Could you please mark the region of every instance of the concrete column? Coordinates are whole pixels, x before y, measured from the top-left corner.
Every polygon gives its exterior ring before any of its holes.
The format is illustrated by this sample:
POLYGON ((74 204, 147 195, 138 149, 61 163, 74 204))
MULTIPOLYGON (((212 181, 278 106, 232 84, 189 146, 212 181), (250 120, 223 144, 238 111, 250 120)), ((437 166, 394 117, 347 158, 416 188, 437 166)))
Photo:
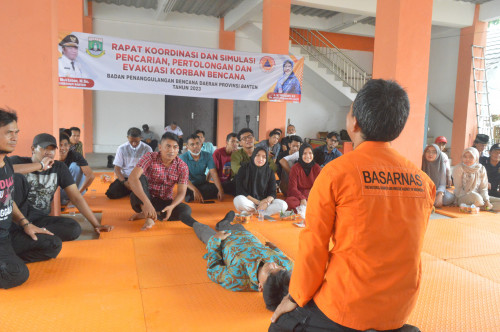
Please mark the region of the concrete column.
MULTIPOLYGON (((289 36, 290 20, 291 0, 264 0, 263 5, 262 45, 262 53, 289 54, 289 36)), ((266 139, 270 131, 275 128, 280 128, 285 134, 286 118, 286 103, 270 102, 260 102, 259 133, 259 140, 266 139)))
MULTIPOLYGON (((469 27, 461 29, 458 59, 455 99, 453 120, 451 154, 452 164, 455 165, 461 162, 461 155, 464 149, 471 146, 477 133, 477 123, 475 101, 473 76, 472 61, 472 45, 486 46, 487 23, 479 21, 479 5, 476 6, 473 25, 469 27)), ((479 66, 478 61, 475 66, 479 66)))
MULTIPOLYGON (((217 138, 216 143, 217 147, 221 147, 225 146, 227 133, 228 134, 233 131, 233 120, 234 116, 233 112, 234 104, 233 100, 218 99, 217 118, 217 138)), ((224 18, 220 18, 219 41, 219 49, 235 50, 235 31, 224 31, 224 18)))
POLYGON ((58 136, 58 67, 57 34, 58 24, 57 18, 58 0, 41 0, 37 1, 25 0, 17 0, 15 1, 0 1, 0 20, 4 31, 0 35, 0 43, 2 47, 0 54, 0 106, 16 110, 19 118, 18 124, 21 131, 15 154, 23 156, 31 156, 31 149, 32 141, 35 135, 43 131, 58 136))
POLYGON ((428 74, 433 0, 416 1, 412 0, 377 0, 373 71, 373 78, 378 78, 395 80, 407 91, 410 101, 410 114, 406 125, 402 133, 392 144, 400 153, 420 167, 421 162, 424 140, 428 74))

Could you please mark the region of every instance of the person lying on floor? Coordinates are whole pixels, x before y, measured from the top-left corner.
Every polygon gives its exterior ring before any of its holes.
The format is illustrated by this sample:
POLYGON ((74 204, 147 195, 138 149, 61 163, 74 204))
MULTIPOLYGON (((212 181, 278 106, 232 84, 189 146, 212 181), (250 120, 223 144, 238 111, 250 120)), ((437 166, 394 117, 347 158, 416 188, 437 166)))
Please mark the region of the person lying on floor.
POLYGON ((0 195, 0 288, 7 289, 21 285, 29 278, 29 271, 25 263, 42 261, 57 257, 62 247, 62 241, 46 229, 35 226, 20 212, 13 198, 14 192, 14 172, 10 159, 5 156, 14 151, 17 142, 19 130, 17 124, 17 116, 15 112, 0 108, 0 182, 1 186, 0 195))
POLYGON ((462 162, 456 165, 453 171, 453 177, 455 188, 454 193, 457 205, 464 204, 470 205, 473 204, 477 207, 484 207, 491 210, 492 206, 488 193, 488 181, 486 169, 479 162, 479 153, 477 149, 473 147, 465 149, 462 154, 462 162))
POLYGON ((190 222, 182 221, 187 225, 193 227, 196 235, 206 246, 208 253, 204 256, 207 260, 207 276, 214 282, 231 291, 262 291, 267 310, 274 311, 284 296, 288 294, 288 287, 293 263, 284 253, 273 244, 268 242, 264 245, 251 233, 240 224, 231 224, 235 216, 235 212, 231 211, 215 226, 216 231, 206 225, 196 221, 190 222))
POLYGON ((186 223, 192 223, 195 221, 191 216, 191 208, 182 202, 185 198, 189 176, 189 170, 187 165, 178 157, 179 145, 179 138, 171 132, 167 132, 162 135, 158 148, 159 152, 147 152, 139 161, 130 174, 128 180, 130 184, 132 192, 130 196, 131 206, 136 213, 131 216, 129 220, 146 219, 144 224, 141 230, 151 229, 157 219, 161 221, 166 220, 180 220, 186 223), (173 198, 173 188, 177 183, 177 195, 173 198))
MULTIPOLYGON (((86 159, 79 153, 73 150, 70 150, 70 144, 69 137, 61 132, 59 142, 59 160, 66 164, 75 182, 80 193, 84 195, 89 186, 91 185, 95 178, 95 176, 86 159)), ((61 190, 61 202, 63 205, 70 200, 64 190, 61 190)))
POLYGON ((81 228, 78 222, 71 218, 58 216, 50 216, 52 200, 58 187, 64 189, 70 201, 77 207, 80 212, 92 225, 96 233, 103 231, 111 231, 113 226, 99 224, 97 219, 80 193, 67 166, 62 162, 54 160, 57 144, 55 137, 46 133, 35 135, 31 149, 33 157, 20 157, 16 156, 10 157, 14 167, 15 176, 15 201, 22 213, 36 226, 45 228, 64 241, 76 240, 81 235, 81 228))
POLYGON ((442 156, 445 155, 437 144, 430 144, 424 149, 424 153, 422 159, 422 169, 432 180, 436 187, 436 197, 433 206, 438 207, 453 205, 455 198, 453 194, 446 190, 447 182, 447 158, 442 156))
POLYGON ((238 211, 253 212, 263 210, 265 215, 270 215, 281 212, 286 211, 288 207, 286 202, 276 198, 276 184, 275 173, 270 167, 267 161, 268 156, 265 147, 256 147, 253 152, 249 163, 244 164, 239 170, 235 178, 236 186, 236 196, 233 201, 235 207, 238 211))

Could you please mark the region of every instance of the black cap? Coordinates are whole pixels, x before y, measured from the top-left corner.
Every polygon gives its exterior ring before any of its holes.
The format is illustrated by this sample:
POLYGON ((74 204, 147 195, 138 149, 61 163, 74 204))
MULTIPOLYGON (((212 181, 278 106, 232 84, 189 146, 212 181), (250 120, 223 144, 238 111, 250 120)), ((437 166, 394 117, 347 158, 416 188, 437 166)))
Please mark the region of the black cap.
POLYGON ((63 38, 59 44, 61 46, 67 46, 78 47, 79 43, 79 42, 78 38, 74 35, 70 34, 71 35, 67 35, 64 39, 63 38))
POLYGON ((45 148, 49 146, 53 146, 57 148, 57 142, 54 136, 51 135, 47 133, 43 133, 35 136, 33 140, 33 146, 35 147, 40 146, 43 148, 45 148))
POLYGON ((475 137, 474 143, 488 144, 489 140, 489 136, 485 134, 477 134, 476 139, 475 137))
POLYGON ((500 145, 499 143, 495 143, 497 144, 492 145, 490 149, 490 151, 496 150, 500 150, 500 145))

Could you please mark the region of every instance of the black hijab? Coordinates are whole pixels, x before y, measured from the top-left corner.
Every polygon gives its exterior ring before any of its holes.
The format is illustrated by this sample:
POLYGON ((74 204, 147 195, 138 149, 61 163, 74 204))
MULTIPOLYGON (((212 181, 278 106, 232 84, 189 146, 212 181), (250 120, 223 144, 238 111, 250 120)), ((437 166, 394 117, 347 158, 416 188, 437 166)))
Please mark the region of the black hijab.
POLYGON ((314 160, 314 156, 313 154, 313 159, 310 163, 306 163, 304 162, 302 156, 303 158, 304 151, 306 148, 310 148, 312 152, 313 150, 311 145, 310 145, 306 143, 302 144, 299 150, 299 159, 298 161, 302 167, 307 177, 310 173, 312 169, 312 168, 316 163, 314 160))
POLYGON ((266 194, 271 176, 274 176, 272 171, 267 161, 263 166, 259 167, 256 165, 254 160, 256 156, 259 151, 264 151, 267 159, 267 150, 263 147, 256 147, 253 152, 249 163, 248 163, 241 168, 243 168, 240 172, 243 170, 242 179, 241 179, 243 188, 254 198, 261 199, 268 196, 266 194))

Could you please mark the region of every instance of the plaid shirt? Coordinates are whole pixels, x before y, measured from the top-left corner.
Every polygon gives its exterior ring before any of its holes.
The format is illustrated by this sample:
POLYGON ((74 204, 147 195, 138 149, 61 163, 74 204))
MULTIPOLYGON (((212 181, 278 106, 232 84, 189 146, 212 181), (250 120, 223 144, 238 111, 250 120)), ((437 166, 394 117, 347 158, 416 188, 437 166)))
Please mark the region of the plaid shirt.
POLYGON ((160 152, 148 152, 139 161, 136 166, 142 168, 144 174, 148 180, 149 190, 152 197, 156 197, 165 200, 173 200, 173 188, 175 184, 188 184, 189 170, 187 165, 178 157, 174 159, 168 168, 163 163, 161 157, 160 152))

